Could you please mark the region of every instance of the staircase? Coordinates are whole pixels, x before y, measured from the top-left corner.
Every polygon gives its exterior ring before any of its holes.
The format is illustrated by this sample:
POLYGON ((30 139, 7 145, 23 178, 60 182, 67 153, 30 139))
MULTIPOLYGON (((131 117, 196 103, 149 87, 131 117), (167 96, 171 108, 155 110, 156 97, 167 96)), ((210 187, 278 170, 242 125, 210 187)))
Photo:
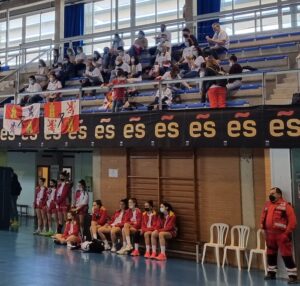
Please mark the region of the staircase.
POLYGON ((300 74, 292 73, 294 74, 288 74, 284 76, 280 82, 277 82, 272 94, 270 96, 268 100, 266 100, 266 104, 275 105, 280 105, 291 104, 292 98, 294 93, 300 92, 300 74))

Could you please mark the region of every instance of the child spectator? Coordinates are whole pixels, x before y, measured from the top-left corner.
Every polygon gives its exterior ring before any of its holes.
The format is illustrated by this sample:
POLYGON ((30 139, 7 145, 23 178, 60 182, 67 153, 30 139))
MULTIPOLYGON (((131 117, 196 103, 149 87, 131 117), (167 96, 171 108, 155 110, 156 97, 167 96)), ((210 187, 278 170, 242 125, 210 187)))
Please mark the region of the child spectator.
MULTIPOLYGON (((48 83, 47 91, 55 91, 61 89, 62 89, 62 85, 60 81, 58 81, 55 74, 53 73, 51 73, 49 77, 49 85, 48 83)), ((59 101, 60 101, 61 97, 61 93, 48 93, 50 94, 46 94, 45 96, 48 102, 59 101)))
MULTIPOLYGON (((113 102, 112 108, 112 112, 119 112, 124 103, 124 102, 126 95, 126 88, 122 87, 118 88, 113 88, 112 98, 113 102)), ((117 73, 117 79, 114 79, 109 86, 122 84, 126 84, 127 82, 125 74, 123 70, 119 70, 117 73)))
MULTIPOLYGON (((30 93, 35 93, 43 91, 39 83, 37 83, 35 76, 34 77, 33 75, 29 77, 29 83, 27 88, 25 88, 25 92, 30 93)), ((25 96, 21 98, 20 104, 21 106, 28 105, 35 103, 41 102, 44 99, 38 94, 33 94, 35 95, 25 96)))
MULTIPOLYGON (((173 99, 172 91, 171 90, 166 84, 162 84, 161 91, 161 97, 162 105, 162 109, 166 109, 171 106, 173 99)), ((156 107, 154 106, 158 107, 159 103, 160 94, 160 90, 158 89, 156 93, 155 98, 153 102, 149 104, 148 109, 148 110, 152 110, 156 107)))
POLYGON ((122 57, 122 61, 127 64, 130 64, 130 62, 131 56, 130 58, 129 54, 125 53, 124 48, 122 47, 118 47, 117 52, 119 57, 122 57))

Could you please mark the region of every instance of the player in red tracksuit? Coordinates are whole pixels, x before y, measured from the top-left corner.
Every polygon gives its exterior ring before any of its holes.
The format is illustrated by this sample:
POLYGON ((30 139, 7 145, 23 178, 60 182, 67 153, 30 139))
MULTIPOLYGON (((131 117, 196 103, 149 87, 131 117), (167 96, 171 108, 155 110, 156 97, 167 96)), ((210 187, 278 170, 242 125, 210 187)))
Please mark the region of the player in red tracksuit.
POLYGON ((84 224, 85 216, 86 216, 88 212, 89 196, 89 195, 86 189, 86 184, 85 180, 80 180, 78 183, 77 189, 75 193, 74 204, 71 209, 72 213, 73 212, 79 216, 79 220, 80 230, 83 235, 84 228, 84 224))
POLYGON ((150 245, 152 232, 154 231, 157 223, 157 215, 155 211, 154 209, 153 211, 153 201, 149 201, 145 202, 144 206, 145 212, 143 212, 142 217, 142 222, 141 229, 135 233, 134 237, 135 249, 131 254, 131 256, 139 256, 139 249, 138 251, 141 236, 144 236, 145 240, 146 250, 145 258, 149 258, 150 256, 150 245))
POLYGON ((49 236, 54 234, 54 229, 57 229, 58 223, 57 214, 56 195, 57 188, 57 184, 56 180, 52 179, 51 178, 49 185, 49 187, 47 193, 47 200, 46 204, 45 209, 47 215, 49 230, 50 231, 46 234, 49 235, 49 236), (55 222, 56 226, 56 228, 53 228, 52 225, 52 218, 55 222))
POLYGON ((38 185, 35 190, 35 196, 33 206, 35 210, 37 217, 38 228, 37 229, 34 233, 35 234, 40 234, 43 227, 43 232, 46 232, 47 224, 46 214, 44 210, 46 204, 47 198, 47 189, 45 186, 45 178, 40 177, 38 181, 38 185))
POLYGON ((160 213, 158 217, 156 226, 156 230, 152 232, 151 240, 152 244, 152 254, 150 258, 158 260, 163 261, 167 259, 165 252, 166 248, 166 240, 169 239, 176 237, 176 216, 171 205, 167 202, 163 202, 160 206, 160 213), (158 256, 156 251, 157 247, 157 240, 159 237, 159 240, 161 252, 158 256))
POLYGON ((59 224, 57 232, 61 233, 63 225, 67 218, 67 212, 69 208, 70 204, 69 200, 69 196, 71 192, 72 185, 71 184, 67 179, 68 179, 68 174, 65 172, 61 172, 60 175, 59 183, 57 187, 57 192, 56 199, 58 216, 58 220, 59 224))
POLYGON ((265 204, 261 217, 261 228, 265 230, 265 234, 267 247, 268 273, 265 279, 270 280, 276 279, 277 265, 277 254, 279 249, 287 270, 289 278, 289 284, 297 283, 297 269, 292 254, 292 233, 296 227, 296 216, 293 207, 286 201, 282 197, 282 191, 276 187, 271 189, 269 197, 269 201, 265 204))
MULTIPOLYGON (((141 227, 142 217, 142 213, 140 209, 138 207, 137 201, 135 198, 131 198, 130 200, 129 198, 128 205, 129 209, 126 213, 124 226, 122 230, 123 246, 117 253, 122 255, 126 254, 132 250, 133 248, 130 237, 131 234, 135 234, 141 227)), ((139 251, 138 250, 138 246, 137 244, 135 250, 139 251)))
MULTIPOLYGON (((96 200, 93 202, 92 213, 92 218, 90 230, 92 238, 93 239, 97 239, 97 236, 98 230, 106 224, 108 220, 108 215, 107 211, 105 207, 103 207, 101 200, 96 200)), ((99 234, 101 238, 104 242, 105 246, 105 250, 109 250, 110 248, 106 239, 105 235, 100 235, 100 232, 99 234)))
POLYGON ((110 221, 103 226, 98 229, 98 233, 101 238, 105 238, 105 234, 110 234, 111 236, 112 245, 111 252, 116 252, 116 246, 117 236, 122 233, 122 229, 124 225, 128 206, 128 202, 127 199, 122 199, 120 202, 120 209, 115 212, 110 221))
POLYGON ((57 234, 53 236, 55 244, 67 244, 67 246, 71 248, 75 247, 79 245, 81 241, 80 236, 80 230, 78 222, 76 220, 75 214, 71 212, 67 212, 67 221, 65 225, 64 232, 63 234, 57 234))

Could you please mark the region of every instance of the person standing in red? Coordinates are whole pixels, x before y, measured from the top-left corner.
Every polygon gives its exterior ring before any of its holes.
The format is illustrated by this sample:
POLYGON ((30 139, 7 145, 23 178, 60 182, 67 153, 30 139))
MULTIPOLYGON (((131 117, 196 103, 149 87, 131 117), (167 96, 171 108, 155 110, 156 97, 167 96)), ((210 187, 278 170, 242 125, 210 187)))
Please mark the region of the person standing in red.
MULTIPOLYGON (((119 112, 124 103, 124 102, 126 95, 126 89, 125 87, 122 87, 118 88, 113 88, 112 98, 113 102, 112 108, 112 112, 119 112)), ((122 70, 118 70, 117 75, 117 79, 115 79, 108 85, 110 86, 117 85, 126 84, 127 82, 125 74, 126 73, 122 70)))
POLYGON ((269 201, 265 205, 261 217, 261 228, 265 230, 265 235, 267 247, 267 252, 268 272, 265 280, 276 280, 277 264, 277 254, 279 249, 289 276, 289 284, 297 284, 297 269, 292 254, 292 233, 296 227, 296 216, 293 207, 286 201, 282 197, 282 192, 279 188, 275 187, 270 190, 269 201))
POLYGON ((176 216, 171 205, 172 204, 166 203, 168 202, 163 202, 160 206, 160 213, 157 220, 156 230, 152 233, 151 239, 152 245, 152 253, 151 258, 154 259, 162 261, 166 260, 167 258, 165 253, 166 249, 166 240, 172 239, 172 238, 176 237, 176 216), (157 243, 157 239, 159 239, 161 253, 157 256, 156 257, 157 243))
POLYGON ((35 234, 40 234, 43 227, 43 232, 46 232, 47 222, 45 218, 45 214, 44 209, 46 204, 47 198, 47 189, 45 186, 45 178, 40 177, 38 181, 38 185, 35 190, 35 196, 33 206, 35 210, 37 217, 38 228, 37 229, 34 233, 35 234))
MULTIPOLYGON (((122 230, 123 243, 123 247, 116 253, 122 255, 126 254, 132 250, 133 248, 130 237, 131 234, 135 234, 141 227, 142 219, 142 213, 138 206, 136 198, 130 198, 128 202, 128 206, 129 208, 125 216, 125 222, 124 226, 122 230)), ((134 252, 138 252, 138 249, 139 245, 135 243, 135 247, 134 252)))
POLYGON ((67 182, 68 176, 69 175, 65 172, 61 172, 60 175, 59 183, 57 187, 56 201, 57 205, 58 217, 58 225, 57 232, 61 234, 64 222, 67 220, 67 212, 70 206, 70 200, 69 198, 71 190, 72 187, 70 182, 68 180, 67 182))

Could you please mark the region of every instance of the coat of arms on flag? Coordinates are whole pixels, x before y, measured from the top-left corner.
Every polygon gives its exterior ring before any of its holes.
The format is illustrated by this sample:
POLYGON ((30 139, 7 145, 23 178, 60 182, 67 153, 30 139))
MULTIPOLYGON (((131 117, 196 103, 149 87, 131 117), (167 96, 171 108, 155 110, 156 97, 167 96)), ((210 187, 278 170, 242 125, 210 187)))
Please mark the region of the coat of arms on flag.
POLYGON ((10 134, 19 135, 34 135, 39 133, 39 126, 40 108, 40 104, 34 104, 24 107, 19 106, 21 105, 10 104, 6 104, 4 108, 4 114, 3 125, 4 129, 8 131, 10 134))
POLYGON ((79 100, 73 100, 75 101, 51 102, 44 105, 44 134, 56 134, 75 133, 79 131, 79 100))

